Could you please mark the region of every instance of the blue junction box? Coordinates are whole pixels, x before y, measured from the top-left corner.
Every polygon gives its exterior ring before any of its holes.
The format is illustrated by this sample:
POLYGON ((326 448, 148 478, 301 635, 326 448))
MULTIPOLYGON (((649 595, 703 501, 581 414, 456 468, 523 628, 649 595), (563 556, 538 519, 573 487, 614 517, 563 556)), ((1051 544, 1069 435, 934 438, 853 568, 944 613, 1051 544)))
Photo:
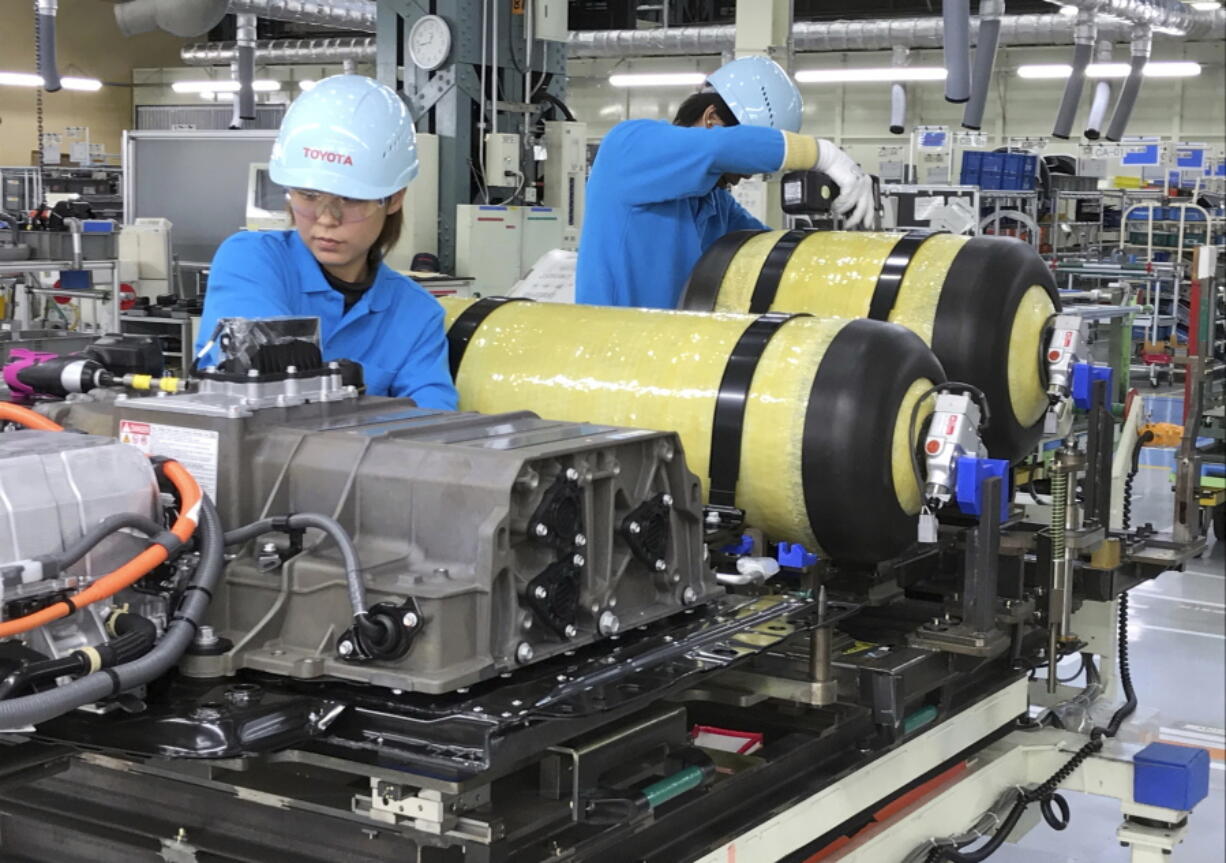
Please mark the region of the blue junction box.
POLYGON ((1133 798, 1138 803, 1183 811, 1191 810, 1208 795, 1210 763, 1209 751, 1201 748, 1156 742, 1148 745, 1134 756, 1134 783, 1133 798))

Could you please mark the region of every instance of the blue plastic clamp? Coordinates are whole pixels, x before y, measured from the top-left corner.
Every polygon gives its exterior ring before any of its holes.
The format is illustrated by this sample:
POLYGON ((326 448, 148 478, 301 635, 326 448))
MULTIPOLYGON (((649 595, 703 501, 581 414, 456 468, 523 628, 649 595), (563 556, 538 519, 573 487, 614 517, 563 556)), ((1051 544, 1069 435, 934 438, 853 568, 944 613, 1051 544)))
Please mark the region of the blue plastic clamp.
POLYGON ((1156 742, 1148 745, 1134 756, 1134 781, 1133 798, 1138 803, 1188 812, 1209 794, 1210 752, 1201 748, 1156 742))
POLYGON ((1106 381, 1109 400, 1113 385, 1113 369, 1108 365, 1104 365, 1085 363, 1076 363, 1072 369, 1072 396, 1074 404, 1078 409, 1089 410, 1092 404, 1093 386, 1099 381, 1106 381))
POLYGON ((818 555, 808 552, 803 545, 784 542, 778 543, 776 557, 781 567, 803 568, 815 564, 818 559, 818 555))
POLYGON ((747 534, 743 534, 737 543, 724 546, 720 550, 722 553, 732 555, 747 555, 753 550, 753 538, 747 534))
POLYGON ((1009 476, 1010 464, 1008 460, 963 456, 958 459, 956 469, 955 498, 959 508, 962 512, 969 515, 980 516, 983 511, 983 489, 985 480, 991 477, 999 477, 1001 482, 1000 518, 1002 522, 1008 518, 1010 498, 1009 491, 1009 476))

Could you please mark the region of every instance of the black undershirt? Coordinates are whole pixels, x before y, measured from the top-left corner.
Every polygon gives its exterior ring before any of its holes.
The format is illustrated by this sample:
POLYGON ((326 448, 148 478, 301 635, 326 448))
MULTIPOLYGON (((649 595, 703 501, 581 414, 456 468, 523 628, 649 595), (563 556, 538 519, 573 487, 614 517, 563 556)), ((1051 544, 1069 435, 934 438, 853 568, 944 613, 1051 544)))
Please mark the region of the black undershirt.
POLYGON ((366 274, 363 278, 352 282, 341 279, 331 273, 321 264, 321 271, 331 288, 341 294, 344 300, 344 312, 347 313, 373 284, 377 275, 380 259, 372 250, 372 254, 368 257, 367 263, 366 274))

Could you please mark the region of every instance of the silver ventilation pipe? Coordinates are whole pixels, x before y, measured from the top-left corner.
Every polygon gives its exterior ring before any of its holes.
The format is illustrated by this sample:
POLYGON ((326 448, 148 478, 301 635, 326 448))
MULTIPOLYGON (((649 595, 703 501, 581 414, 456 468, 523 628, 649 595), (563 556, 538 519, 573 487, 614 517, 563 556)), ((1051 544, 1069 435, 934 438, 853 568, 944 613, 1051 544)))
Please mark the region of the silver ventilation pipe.
POLYGON ((1071 132, 1083 91, 1086 78, 1086 71, 1091 61, 1097 36, 1095 12, 1083 10, 1077 16, 1074 39, 1074 53, 1071 73, 1067 81, 1052 133, 1053 137, 1064 140, 1070 137, 1071 132))
POLYGON ((945 99, 952 103, 965 103, 969 100, 971 84, 970 79, 970 0, 943 0, 942 8, 945 37, 944 55, 947 74, 945 85, 945 99))
POLYGON ((226 0, 130 0, 115 5, 114 14, 118 27, 125 37, 160 29, 180 37, 197 36, 206 32, 220 22, 226 13, 226 0))
POLYGON ((1131 57, 1129 74, 1121 90, 1106 137, 1108 141, 1117 142, 1123 138, 1140 91, 1144 69, 1148 63, 1152 47, 1152 31, 1147 25, 1137 25, 1131 47, 1131 57))
MULTIPOLYGON (((1102 79, 1097 82, 1084 136, 1089 140, 1096 140, 1100 138, 1103 125, 1110 102, 1111 96, 1111 85, 1108 79, 1102 79)), ((1111 63, 1113 56, 1113 46, 1109 41, 1103 40, 1098 43, 1096 59, 1098 63, 1111 63)))
MULTIPOLYGON (((571 31, 568 42, 570 58, 614 58, 662 56, 717 55, 734 50, 735 28, 731 25, 674 27, 640 30, 571 31)), ((925 17, 861 21, 799 22, 792 27, 794 52, 887 51, 900 44, 913 49, 944 47, 943 24, 941 17, 925 17)), ((1075 21, 1069 16, 1057 14, 1006 15, 1001 21, 1000 42, 1013 46, 1056 46, 1069 44, 1074 37, 1075 21)), ((1197 16, 1197 26, 1188 33, 1194 39, 1212 41, 1226 39, 1226 9, 1214 12, 1190 13, 1197 16)), ((1131 41, 1132 25, 1122 21, 1100 21, 1099 37, 1113 42, 1124 43, 1131 41)), ((972 42, 978 41, 979 21, 972 19, 970 31, 972 42)))
POLYGON ((981 0, 979 8, 979 29, 970 97, 965 109, 962 124, 967 129, 980 130, 991 85, 1001 28, 1001 20, 1005 11, 1005 0, 981 0))
POLYGON ((254 89, 255 47, 257 32, 257 18, 253 15, 244 13, 236 15, 236 77, 240 86, 235 96, 235 118, 239 120, 254 120, 256 117, 254 89))
MULTIPOLYGON (((374 62, 376 55, 375 39, 371 37, 343 37, 314 39, 257 41, 254 45, 255 62, 262 65, 275 64, 280 65, 358 62, 374 62)), ((181 60, 188 66, 227 65, 236 55, 236 42, 216 42, 191 44, 181 49, 181 60)))
POLYGON ((1111 15, 1131 23, 1148 25, 1152 27, 1182 31, 1177 35, 1197 36, 1202 35, 1202 28, 1208 29, 1210 17, 1215 13, 1200 13, 1190 8, 1179 0, 1047 0, 1055 5, 1075 7, 1079 10, 1111 15))
POLYGON ((38 49, 37 66, 43 81, 43 87, 48 92, 56 92, 62 88, 58 68, 56 48, 56 26, 57 0, 37 0, 37 18, 35 23, 38 49))
POLYGON ((228 11, 237 14, 251 14, 261 18, 373 33, 376 29, 376 3, 372 0, 304 0, 229 0, 228 11))
MULTIPOLYGON (((889 131, 893 134, 900 135, 906 131, 907 102, 907 92, 906 85, 900 81, 896 81, 891 84, 891 110, 889 131)), ((905 67, 909 61, 910 50, 904 46, 895 46, 893 50, 892 65, 896 67, 905 67)))

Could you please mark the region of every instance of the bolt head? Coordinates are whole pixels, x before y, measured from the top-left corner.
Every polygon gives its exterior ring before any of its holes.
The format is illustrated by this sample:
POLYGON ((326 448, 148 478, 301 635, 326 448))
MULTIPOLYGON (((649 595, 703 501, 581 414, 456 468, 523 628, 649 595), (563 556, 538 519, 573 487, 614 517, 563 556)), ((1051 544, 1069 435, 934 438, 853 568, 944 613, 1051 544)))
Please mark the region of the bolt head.
POLYGON ((573 468, 568 468, 565 473, 565 476, 567 480, 574 482, 579 480, 580 476, 579 472, 573 468))
POLYGON ((627 525, 627 529, 630 534, 635 535, 639 534, 641 531, 641 525, 636 521, 632 521, 627 525))
POLYGON ((419 624, 420 621, 418 615, 414 612, 410 611, 405 613, 402 619, 402 622, 405 628, 412 629, 416 628, 419 624))
POLYGON ((683 590, 682 599, 685 604, 691 604, 697 601, 698 595, 696 590, 692 586, 688 586, 683 590))
POLYGON ((572 624, 568 624, 564 629, 564 633, 567 638, 574 638, 578 632, 577 627, 572 624))
POLYGON ((716 526, 720 523, 720 515, 716 512, 713 511, 708 513, 705 518, 705 522, 709 525, 716 526))
POLYGON ((661 499, 661 502, 667 507, 672 507, 674 500, 672 496, 668 494, 664 494, 661 499))
POLYGON ((576 546, 581 548, 585 547, 587 543, 587 537, 581 533, 576 535, 574 541, 576 546))
POLYGON ((583 555, 579 554, 574 554, 572 560, 574 566, 578 567, 582 567, 585 563, 585 559, 583 555))
POLYGON ((535 535, 539 537, 544 537, 548 535, 549 531, 548 527, 544 523, 539 523, 535 526, 534 531, 535 535))
POLYGON ((341 641, 338 645, 338 651, 342 657, 348 657, 352 655, 354 651, 354 646, 352 642, 347 639, 341 641))
POLYGON ((598 630, 602 635, 609 636, 616 634, 620 629, 620 620, 612 611, 606 610, 599 615, 598 622, 598 630))
POLYGON ((531 644, 527 642, 521 642, 516 649, 516 658, 519 663, 528 663, 534 658, 534 650, 531 644))
POLYGON ((654 564, 654 569, 658 572, 663 572, 667 567, 666 561, 662 559, 657 559, 654 564))
POLYGON ((275 542, 270 541, 262 544, 261 549, 263 553, 272 554, 277 552, 277 546, 275 542))
POLYGON ((546 599, 548 595, 548 590, 543 586, 539 585, 533 590, 533 594, 536 599, 541 600, 546 599))

